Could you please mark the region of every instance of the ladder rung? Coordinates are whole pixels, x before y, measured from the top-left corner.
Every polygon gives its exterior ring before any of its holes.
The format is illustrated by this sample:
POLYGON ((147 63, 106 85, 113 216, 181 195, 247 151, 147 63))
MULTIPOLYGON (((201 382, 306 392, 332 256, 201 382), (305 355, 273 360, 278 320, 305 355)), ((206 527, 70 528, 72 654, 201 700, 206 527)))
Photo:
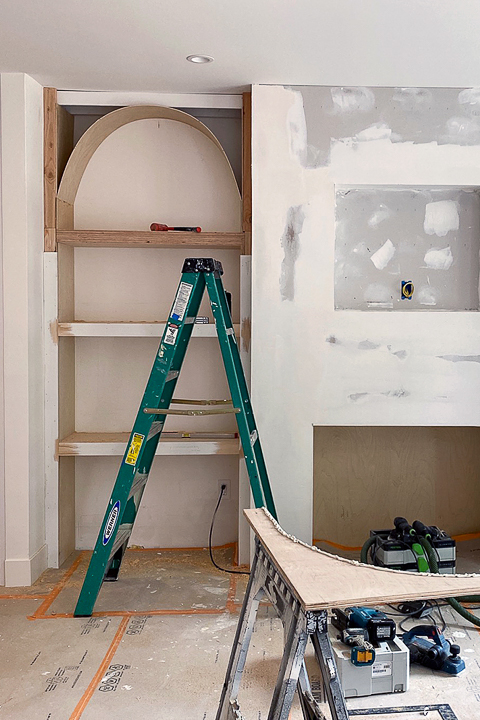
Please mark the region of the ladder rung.
POLYGON ((146 483, 149 475, 145 473, 141 474, 139 473, 135 478, 129 493, 128 498, 129 499, 137 493, 139 489, 141 489, 146 483))
POLYGON ((171 404, 179 404, 204 405, 218 405, 233 404, 232 399, 208 400, 203 400, 195 399, 191 400, 187 399, 172 399, 171 404))
POLYGON ((240 408, 226 407, 224 408, 215 408, 203 410, 190 410, 151 408, 144 408, 143 411, 145 414, 162 415, 171 415, 194 416, 216 415, 225 414, 235 414, 240 413, 240 408))

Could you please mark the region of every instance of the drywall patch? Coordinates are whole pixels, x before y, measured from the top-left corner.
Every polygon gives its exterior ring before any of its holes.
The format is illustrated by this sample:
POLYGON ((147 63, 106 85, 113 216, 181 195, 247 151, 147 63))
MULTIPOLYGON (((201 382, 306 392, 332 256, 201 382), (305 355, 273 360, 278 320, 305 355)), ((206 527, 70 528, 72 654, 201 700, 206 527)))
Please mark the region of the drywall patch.
POLYGON ((250 349, 251 337, 251 318, 243 318, 241 325, 241 333, 242 349, 248 353, 250 349))
POLYGON ((331 335, 326 338, 326 342, 330 344, 341 344, 341 342, 333 335, 331 335))
POLYGON ((393 298, 388 287, 379 283, 372 283, 367 286, 364 295, 364 299, 367 304, 374 305, 380 305, 384 307, 393 307, 393 298))
POLYGON ((392 259, 395 253, 395 248, 393 244, 390 239, 387 239, 380 249, 371 255, 370 259, 377 269, 382 270, 386 267, 392 259))
POLYGON ((362 392, 358 393, 354 393, 349 395, 348 398, 351 402, 357 402, 366 398, 369 394, 370 393, 365 392, 362 392))
POLYGON ((368 340, 362 341, 358 344, 358 349, 361 350, 374 350, 379 348, 381 344, 374 343, 367 339, 368 340))
POLYGON ((435 306, 438 301, 438 297, 439 293, 435 289, 428 285, 424 285, 418 289, 417 294, 417 299, 420 304, 426 306, 435 306))
POLYGON ((443 356, 438 356, 439 358, 447 361, 456 363, 457 362, 471 362, 480 363, 480 355, 441 355, 443 356))
MULTIPOLYGON (((392 216, 392 211, 384 204, 380 203, 379 208, 373 212, 368 221, 368 226, 373 229, 378 228, 380 224, 392 216)), ((366 247, 364 242, 363 245, 366 247)))
POLYGON ((455 116, 448 119, 446 125, 446 131, 444 141, 446 143, 458 145, 476 145, 480 143, 480 125, 476 120, 466 117, 455 116))
POLYGON ((410 392, 407 391, 402 388, 399 389, 390 391, 382 393, 385 397, 394 398, 404 398, 409 396, 410 392))
POLYGON ((436 235, 440 237, 445 237, 449 231, 459 230, 459 215, 457 205, 455 201, 447 200, 428 203, 425 208, 424 232, 428 235, 436 235))
POLYGON ((289 208, 284 232, 281 238, 281 245, 284 251, 284 258, 281 265, 281 271, 279 283, 280 287, 280 292, 282 300, 286 300, 293 301, 295 293, 295 264, 299 254, 299 237, 302 231, 305 218, 305 214, 302 205, 297 205, 289 208))
POLYGON ((365 392, 355 393, 348 395, 348 398, 351 402, 356 403, 360 401, 364 401, 368 398, 382 398, 382 397, 390 399, 402 399, 410 396, 410 392, 402 388, 396 390, 392 390, 384 392, 365 392))
POLYGON ((470 88, 460 91, 458 97, 458 101, 463 111, 472 116, 480 116, 480 90, 479 86, 474 88, 470 88))
POLYGON ((453 263, 453 255, 450 246, 442 249, 437 248, 433 248, 425 253, 424 260, 426 267, 436 270, 448 270, 453 263))
POLYGON ((333 114, 345 114, 366 113, 372 110, 375 104, 375 96, 372 90, 366 87, 334 87, 330 89, 333 106, 333 114))
POLYGON ((306 166, 307 154, 307 131, 302 94, 297 91, 292 91, 293 95, 293 102, 287 114, 287 126, 289 142, 289 148, 291 157, 297 159, 302 166, 306 166))
POLYGON ((385 123, 377 122, 362 130, 355 135, 355 140, 362 142, 381 140, 386 140, 384 139, 399 141, 403 138, 397 134, 393 134, 391 128, 385 123))
POLYGON ((427 88, 396 88, 393 93, 393 103, 407 113, 413 112, 426 109, 432 104, 433 99, 432 92, 427 88))

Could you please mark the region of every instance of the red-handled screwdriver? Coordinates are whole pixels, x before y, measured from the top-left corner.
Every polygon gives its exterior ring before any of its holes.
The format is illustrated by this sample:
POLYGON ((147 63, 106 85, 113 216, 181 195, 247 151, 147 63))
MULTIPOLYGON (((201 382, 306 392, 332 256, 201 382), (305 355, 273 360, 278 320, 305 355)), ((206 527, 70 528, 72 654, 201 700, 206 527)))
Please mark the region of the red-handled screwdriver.
POLYGON ((201 227, 171 227, 164 224, 157 223, 153 223, 149 226, 151 231, 174 231, 193 232, 197 232, 197 233, 201 232, 201 227))

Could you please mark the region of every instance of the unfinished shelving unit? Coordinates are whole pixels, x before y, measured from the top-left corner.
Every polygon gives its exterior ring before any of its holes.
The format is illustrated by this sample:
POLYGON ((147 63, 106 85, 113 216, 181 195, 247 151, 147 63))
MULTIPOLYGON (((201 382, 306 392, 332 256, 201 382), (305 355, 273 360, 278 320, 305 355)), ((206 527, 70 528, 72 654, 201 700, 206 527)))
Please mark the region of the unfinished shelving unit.
MULTIPOLYGON (((56 90, 45 88, 45 282, 47 530, 50 566, 59 566, 75 547, 92 546, 115 474, 153 358, 164 327, 160 313, 166 317, 179 277, 183 258, 189 255, 215 256, 225 263, 226 273, 234 287, 233 316, 247 375, 249 370, 251 194, 250 187, 250 95, 245 93, 243 116, 243 205, 230 164, 217 138, 198 119, 178 110, 157 106, 132 106, 109 112, 88 129, 73 147, 73 117, 57 103, 56 90), (100 155, 115 131, 124 131, 136 121, 151 121, 144 132, 187 126, 186 143, 201 135, 201 162, 207 169, 211 147, 223 174, 231 216, 224 232, 210 220, 200 222, 206 231, 200 233, 156 232, 131 227, 120 217, 119 230, 93 226, 89 199, 82 199, 82 181, 91 170, 90 161, 100 155), (158 258, 169 256, 158 277, 158 258), (76 497, 83 509, 81 520, 75 512, 76 497), (144 308, 151 287, 152 295, 149 311, 144 308), (138 302, 135 283, 143 299, 138 302), (98 518, 92 509, 98 505, 98 518)), ((196 498, 196 512, 203 517, 218 494, 217 480, 234 471, 239 478, 239 509, 249 504, 248 482, 238 463, 240 449, 234 426, 212 427, 210 418, 202 427, 180 426, 173 421, 159 444, 157 454, 184 457, 183 474, 198 477, 198 494, 204 487, 206 499, 196 498), (223 461, 205 456, 224 456, 223 461), (180 431, 192 434, 183 438, 180 431)), ((211 356, 213 345, 203 340, 216 337, 214 323, 195 326, 192 359, 183 392, 194 398, 198 375, 219 374, 211 356)), ((168 506, 164 523, 181 526, 175 514, 186 515, 182 502, 188 502, 188 489, 168 487, 166 491, 156 488, 158 499, 145 523, 152 527, 156 508, 179 500, 178 508, 168 506)), ((145 528, 142 537, 134 542, 148 546, 169 545, 170 541, 145 528)), ((214 378, 205 388, 218 395, 227 385, 214 378)), ((179 476, 174 457, 166 458, 164 472, 179 476)), ((205 544, 193 541, 191 531, 183 544, 172 529, 173 545, 205 544)), ((237 484, 235 477, 229 500, 236 504, 237 484)), ((218 186, 215 201, 221 203, 223 188, 218 186)), ((142 218, 144 228, 159 216, 142 218)), ((185 522, 195 522, 195 511, 185 522)))

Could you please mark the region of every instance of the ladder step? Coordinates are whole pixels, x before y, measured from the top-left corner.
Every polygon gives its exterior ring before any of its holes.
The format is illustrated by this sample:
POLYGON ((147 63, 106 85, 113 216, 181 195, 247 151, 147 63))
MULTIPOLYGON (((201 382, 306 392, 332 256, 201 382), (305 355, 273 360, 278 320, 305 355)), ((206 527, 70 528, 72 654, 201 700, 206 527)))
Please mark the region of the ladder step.
POLYGON ((127 523, 120 526, 117 532, 115 540, 110 553, 110 560, 116 552, 129 538, 133 527, 133 523, 127 523))
POLYGON ((135 495, 146 483, 148 478, 148 474, 139 474, 135 478, 129 493, 128 498, 129 499, 135 495))
POLYGON ((213 399, 209 400, 189 399, 172 399, 170 404, 183 404, 208 406, 211 405, 229 405, 234 403, 231 399, 223 399, 217 400, 213 399))
POLYGON ((233 414, 237 414, 241 412, 240 408, 235 408, 214 408, 203 410, 182 410, 178 409, 144 408, 143 412, 148 415, 162 415, 203 416, 210 415, 233 414))

